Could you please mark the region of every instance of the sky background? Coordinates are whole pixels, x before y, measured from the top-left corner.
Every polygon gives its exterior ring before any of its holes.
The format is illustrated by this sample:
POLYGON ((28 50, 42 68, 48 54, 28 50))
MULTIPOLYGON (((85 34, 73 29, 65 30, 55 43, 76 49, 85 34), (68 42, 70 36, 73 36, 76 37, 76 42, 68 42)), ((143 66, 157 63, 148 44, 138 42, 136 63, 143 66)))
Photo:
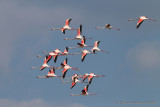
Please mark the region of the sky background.
MULTIPOLYGON (((159 12, 160 8, 160 0, 94 0, 90 1, 83 0, 79 1, 73 0, 26 0, 1 0, 0 3, 0 53, 0 69, 1 67, 0 76, 0 106, 3 107, 61 107, 95 107, 99 106, 118 107, 156 107, 160 106, 160 87, 159 83, 160 79, 160 31, 159 29, 160 21, 155 22, 151 21, 144 21, 140 27, 136 30, 136 21, 128 22, 127 19, 134 19, 144 15, 150 18, 160 20, 160 16, 159 12), (78 40, 72 41, 65 41, 64 38, 71 38, 76 36, 78 32, 74 31, 68 30, 65 35, 59 31, 51 31, 51 27, 63 27, 66 19, 72 18, 72 19, 70 26, 77 29, 81 23, 82 25, 82 35, 94 38, 91 40, 86 40, 86 44, 93 45, 96 40, 101 41, 99 47, 100 49, 109 51, 112 53, 107 54, 100 52, 96 55, 88 54, 83 63, 81 61, 81 55, 71 56, 65 56, 58 57, 57 63, 53 63, 53 59, 49 63, 49 65, 56 66, 60 66, 60 63, 67 57, 68 57, 68 64, 74 67, 78 67, 80 71, 68 70, 66 77, 70 77, 75 73, 82 75, 83 74, 92 72, 98 75, 105 75, 105 78, 94 78, 88 90, 89 93, 98 93, 94 96, 89 96, 71 97, 70 94, 79 94, 86 84, 78 84, 72 89, 70 89, 70 83, 66 84, 59 83, 61 80, 57 78, 46 79, 39 79, 35 77, 41 75, 47 75, 48 69, 41 71, 38 69, 29 69, 33 66, 42 66, 44 58, 37 58, 36 55, 45 55, 40 51, 52 51, 58 47, 62 52, 66 46, 76 46, 78 40), (104 29, 95 29, 95 27, 102 27, 108 23, 117 28, 121 29, 121 31, 104 29), (121 102, 136 102, 151 102, 155 100, 156 104, 118 104, 121 102)), ((69 50, 70 53, 78 53, 80 49, 69 50)), ((56 70, 56 75, 62 75, 62 70, 56 70)))

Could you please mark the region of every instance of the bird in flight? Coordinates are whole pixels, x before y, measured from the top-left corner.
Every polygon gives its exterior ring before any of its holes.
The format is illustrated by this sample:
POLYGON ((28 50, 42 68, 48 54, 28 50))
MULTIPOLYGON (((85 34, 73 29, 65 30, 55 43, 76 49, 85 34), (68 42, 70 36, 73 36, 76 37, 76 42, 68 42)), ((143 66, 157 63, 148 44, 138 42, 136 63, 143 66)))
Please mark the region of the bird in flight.
MULTIPOLYGON (((83 39, 82 32, 82 25, 80 25, 77 31, 77 36, 74 38, 68 39, 70 38, 63 38, 66 40, 76 40, 74 39, 79 40, 83 39)), ((93 39, 91 38, 84 38, 87 39, 93 39)))
POLYGON ((98 29, 112 29, 121 30, 113 27, 109 24, 105 24, 105 27, 95 27, 98 29))
POLYGON ((62 76, 57 76, 55 73, 55 69, 53 68, 50 70, 49 70, 48 74, 45 76, 37 76, 37 78, 51 78, 56 77, 60 77, 62 76))
MULTIPOLYGON (((43 53, 47 53, 49 54, 44 56, 48 56, 47 59, 47 64, 51 59, 53 56, 55 64, 57 60, 57 56, 58 57, 60 53, 62 53, 59 49, 55 49, 53 52, 49 52, 43 51, 43 53)), ((38 55, 37 57, 44 57, 39 55, 38 55)))
POLYGON ((43 69, 48 67, 49 69, 49 67, 52 68, 53 68, 53 66, 49 66, 47 63, 47 60, 48 56, 46 56, 44 60, 44 62, 41 67, 32 67, 32 69, 39 68, 41 69, 39 70, 43 70, 43 69))
POLYGON ((81 94, 72 94, 69 96, 79 96, 84 95, 82 96, 91 95, 96 95, 96 93, 88 93, 88 91, 89 83, 88 85, 84 87, 84 88, 81 92, 81 94))
POLYGON ((51 28, 51 30, 61 30, 62 33, 65 34, 65 31, 68 30, 77 30, 77 29, 72 28, 69 26, 70 22, 72 19, 67 19, 65 24, 63 28, 51 28))
POLYGON ((138 20, 136 28, 138 29, 144 20, 147 20, 156 21, 158 20, 153 20, 145 16, 142 16, 136 19, 128 19, 128 21, 134 21, 138 20))
MULTIPOLYGON (((84 82, 77 79, 80 78, 79 75, 75 74, 69 79, 72 79, 72 81, 61 81, 61 83, 68 83, 72 82, 71 87, 71 89, 75 86, 77 82, 85 83, 89 83, 88 82, 84 82)), ((66 78, 65 77, 65 79, 66 79, 66 78)))
POLYGON ((67 47, 70 49, 77 48, 81 47, 79 48, 88 47, 92 47, 94 46, 90 46, 85 44, 86 40, 85 36, 84 35, 81 41, 81 43, 77 43, 78 46, 76 47, 67 47))
POLYGON ((94 47, 90 50, 94 53, 96 52, 94 51, 99 51, 107 53, 111 53, 107 51, 104 51, 98 48, 100 41, 95 41, 94 47))
POLYGON ((104 77, 104 75, 96 75, 93 73, 88 74, 86 73, 83 78, 83 80, 84 82, 87 77, 90 85, 91 84, 93 77, 104 77))

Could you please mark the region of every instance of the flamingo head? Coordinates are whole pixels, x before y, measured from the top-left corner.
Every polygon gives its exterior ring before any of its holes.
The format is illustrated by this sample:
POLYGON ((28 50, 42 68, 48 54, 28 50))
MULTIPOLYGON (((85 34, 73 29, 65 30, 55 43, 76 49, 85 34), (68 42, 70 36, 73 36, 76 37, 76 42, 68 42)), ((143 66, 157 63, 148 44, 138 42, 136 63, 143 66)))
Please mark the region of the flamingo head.
POLYGON ((146 16, 142 16, 139 18, 145 20, 150 19, 146 17, 146 16))

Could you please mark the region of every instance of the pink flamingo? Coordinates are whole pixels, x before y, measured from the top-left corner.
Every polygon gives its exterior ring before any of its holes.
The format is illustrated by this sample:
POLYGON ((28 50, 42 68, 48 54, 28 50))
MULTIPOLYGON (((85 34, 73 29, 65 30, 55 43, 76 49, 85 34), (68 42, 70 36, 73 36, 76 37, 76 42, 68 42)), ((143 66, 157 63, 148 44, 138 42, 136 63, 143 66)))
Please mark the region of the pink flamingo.
POLYGON ((37 76, 37 78, 51 78, 56 77, 60 77, 62 76, 57 76, 55 73, 55 69, 53 68, 50 70, 49 70, 48 74, 45 76, 37 76))
POLYGON ((44 62, 41 67, 32 67, 32 69, 39 68, 41 69, 39 70, 44 70, 42 69, 49 67, 53 68, 53 66, 49 66, 47 63, 47 55, 44 60, 44 62))
POLYGON ((85 44, 86 40, 84 35, 83 38, 81 41, 81 43, 76 43, 79 45, 76 47, 69 47, 69 49, 75 48, 79 48, 80 46, 80 48, 87 47, 94 47, 92 46, 87 45, 85 44))
POLYGON ((96 53, 92 53, 85 49, 81 51, 84 53, 82 53, 81 60, 83 62, 85 58, 88 53, 94 54, 96 53))
POLYGON ((109 53, 108 51, 104 51, 98 48, 100 41, 95 41, 95 45, 94 46, 91 50, 94 54, 96 52, 94 51, 99 51, 109 53))
POLYGON ((96 75, 93 73, 89 73, 91 74, 85 74, 83 78, 83 80, 84 82, 87 77, 90 85, 91 84, 93 77, 104 77, 104 75, 96 75))
POLYGON ((90 93, 86 92, 88 91, 89 83, 88 85, 84 87, 84 88, 81 92, 83 93, 79 94, 72 94, 69 96, 79 96, 84 95, 82 96, 91 95, 96 95, 96 93, 90 93))
MULTIPOLYGON (((77 36, 76 37, 71 39, 67 38, 63 38, 66 40, 75 40, 75 39, 79 40, 83 39, 82 34, 81 36, 82 32, 82 25, 80 25, 77 31, 77 36)), ((91 38, 84 38, 87 39, 93 39, 91 38)))
POLYGON ((63 34, 65 34, 65 30, 78 30, 73 28, 72 28, 69 26, 70 22, 72 19, 67 19, 64 27, 62 28, 51 28, 51 30, 61 30, 63 34))
POLYGON ((64 65, 63 69, 64 67, 64 70, 62 72, 62 79, 64 79, 66 74, 69 68, 70 69, 71 69, 79 71, 77 68, 74 68, 69 65, 64 65))
MULTIPOLYGON (((75 74, 69 79, 72 79, 72 81, 61 81, 61 83, 67 83, 72 82, 71 87, 71 89, 75 86, 77 82, 87 83, 89 82, 85 82, 78 80, 79 76, 80 75, 75 74)), ((66 79, 66 78, 65 77, 65 79, 66 79)))
POLYGON ((75 77, 74 76, 73 81, 71 85, 71 89, 75 86, 77 82, 87 83, 88 82, 84 82, 77 79, 79 78, 75 77))
POLYGON ((95 27, 98 29, 112 29, 121 30, 113 27, 109 24, 105 24, 105 27, 95 27))
POLYGON ((136 19, 128 19, 128 21, 133 21, 138 20, 136 28, 138 29, 144 20, 147 20, 156 21, 158 20, 153 20, 146 17, 146 16, 142 16, 136 19))
POLYGON ((68 47, 66 47, 64 51, 65 52, 63 52, 57 56, 62 56, 71 55, 75 55, 77 54, 72 54, 68 52, 68 47))
MULTIPOLYGON (((49 52, 48 55, 46 55, 42 56, 38 55, 37 57, 46 57, 47 56, 47 60, 46 58, 47 63, 51 60, 52 56, 56 55, 54 51, 53 52, 49 52)), ((43 53, 46 53, 44 50, 43 53)))
POLYGON ((81 57, 81 61, 83 62, 85 58, 88 53, 93 54, 98 54, 96 53, 92 53, 89 51, 85 49, 83 50, 79 50, 83 52, 81 53, 75 53, 78 54, 82 54, 81 57))
POLYGON ((68 59, 66 58, 64 62, 65 63, 61 63, 61 67, 57 67, 56 69, 63 69, 62 74, 62 79, 64 79, 66 74, 69 68, 70 69, 71 69, 79 71, 81 70, 77 69, 77 67, 71 67, 71 66, 67 64, 68 59))
MULTIPOLYGON (((59 49, 55 49, 53 52, 49 52, 43 51, 43 53, 48 53, 47 64, 49 62, 52 57, 54 57, 54 61, 56 64, 57 58, 58 57, 60 53, 62 53, 59 49)), ((38 55, 37 57, 44 57, 39 55, 38 55)))

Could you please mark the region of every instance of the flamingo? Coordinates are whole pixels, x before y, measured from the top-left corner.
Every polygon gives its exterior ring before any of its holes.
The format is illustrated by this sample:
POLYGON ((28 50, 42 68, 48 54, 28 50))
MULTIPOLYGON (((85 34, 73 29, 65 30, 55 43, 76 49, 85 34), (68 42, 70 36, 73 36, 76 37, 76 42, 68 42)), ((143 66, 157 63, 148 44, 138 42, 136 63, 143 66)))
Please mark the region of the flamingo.
MULTIPOLYGON (((82 32, 82 25, 80 25, 77 31, 77 36, 76 37, 71 39, 67 38, 63 38, 66 40, 75 40, 75 39, 79 40, 83 39, 82 34, 81 36, 82 32)), ((87 39, 93 39, 91 38, 84 38, 87 39)))
POLYGON ((64 70, 62 72, 62 79, 64 79, 66 74, 69 68, 70 69, 71 69, 79 71, 77 68, 74 68, 69 65, 64 65, 63 69, 64 67, 64 70))
POLYGON ((57 56, 62 56, 71 55, 75 55, 77 54, 72 54, 68 52, 68 47, 66 47, 64 51, 65 52, 63 52, 57 56))
POLYGON ((72 94, 69 96, 79 96, 84 95, 82 96, 91 95, 96 95, 96 93, 90 93, 86 92, 88 91, 89 83, 88 86, 87 84, 81 92, 83 93, 79 94, 72 94))
POLYGON ((146 17, 146 16, 142 16, 136 19, 128 19, 128 21, 133 21, 138 20, 136 28, 138 29, 144 20, 147 20, 156 21, 158 20, 153 20, 146 17))
MULTIPOLYGON (((47 63, 51 60, 52 56, 55 56, 56 55, 54 51, 53 52, 49 52, 48 55, 41 56, 39 55, 36 57, 44 57, 48 56, 46 60, 47 62, 47 63)), ((44 51, 43 51, 43 53, 48 53, 44 51)))
POLYGON ((41 72, 44 68, 51 67, 53 68, 53 67, 48 65, 47 62, 47 57, 49 56, 46 56, 44 60, 44 62, 41 67, 32 67, 32 69, 39 68, 40 68, 41 72))
MULTIPOLYGON (((54 61, 56 64, 57 58, 59 55, 59 53, 63 53, 58 49, 55 49, 53 52, 49 52, 43 51, 43 53, 48 53, 47 64, 49 62, 53 55, 54 58, 54 61)), ((38 55, 37 57, 44 57, 39 55, 38 55)))
POLYGON ((37 78, 48 78, 53 77, 51 78, 56 77, 60 77, 62 76, 57 76, 55 73, 55 69, 53 68, 50 70, 49 70, 48 74, 45 76, 37 76, 37 78))
POLYGON ((89 73, 91 74, 85 74, 84 79, 83 77, 83 82, 87 77, 90 85, 91 84, 93 77, 104 77, 104 75, 96 75, 93 73, 89 73))
MULTIPOLYGON (((81 51, 84 53, 82 53, 81 60, 83 62, 87 54, 90 53, 92 52, 89 52, 89 51, 85 49, 81 51)), ((96 53, 92 53, 93 54, 94 54, 96 53)))
POLYGON ((74 77, 81 78, 83 78, 83 75, 74 74, 72 77, 68 78, 63 78, 66 79, 71 79, 73 81, 67 81, 69 82, 63 81, 61 82, 64 83, 73 82, 74 77))
POLYGON ((77 82, 81 82, 86 83, 88 82, 84 82, 77 79, 79 78, 75 77, 74 76, 73 81, 71 85, 71 89, 75 86, 77 82))
POLYGON ((86 73, 87 74, 83 75, 83 77, 82 81, 86 81, 84 80, 90 75, 86 73))
POLYGON ((95 41, 95 45, 94 46, 91 50, 94 54, 96 50, 97 51, 101 51, 103 52, 110 53, 108 51, 104 51, 98 48, 100 41, 95 41))
POLYGON ((76 43, 79 45, 76 47, 69 47, 69 49, 75 48, 79 48, 80 46, 80 48, 87 47, 93 47, 85 44, 86 40, 84 35, 83 38, 81 41, 81 43, 76 43))
POLYGON ((77 30, 77 29, 72 28, 69 26, 70 22, 72 19, 67 19, 64 27, 62 28, 51 28, 51 30, 61 30, 62 33, 65 34, 65 30, 77 30))
POLYGON ((104 75, 96 75, 93 73, 88 74, 86 73, 83 78, 83 80, 84 82, 87 77, 90 85, 91 84, 93 77, 104 77, 104 75))
POLYGON ((95 27, 98 29, 112 29, 110 28, 118 30, 121 30, 113 27, 109 24, 105 24, 105 27, 95 27))
POLYGON ((61 62, 61 67, 55 67, 57 68, 53 67, 56 69, 63 69, 62 74, 62 79, 64 79, 67 71, 69 70, 67 69, 71 69, 79 71, 81 70, 77 69, 77 67, 72 67, 69 65, 67 65, 68 59, 67 57, 62 64, 61 62))
MULTIPOLYGON (((72 79, 72 81, 61 81, 61 83, 67 83, 72 82, 71 87, 71 89, 75 86, 77 82, 87 83, 89 82, 85 82, 78 80, 79 76, 80 75, 75 74, 69 79, 72 79)), ((65 77, 65 79, 66 79, 66 78, 65 77)))
POLYGON ((81 61, 83 62, 85 58, 88 53, 93 54, 98 54, 96 53, 92 53, 89 51, 85 49, 83 50, 79 50, 83 52, 81 53, 75 53, 78 54, 82 54, 81 57, 81 61))
POLYGON ((62 79, 64 79, 67 71, 69 70, 67 69, 71 69, 79 71, 81 71, 75 67, 71 67, 71 66, 67 64, 67 59, 66 57, 66 62, 62 63, 61 62, 61 67, 58 69, 63 69, 62 74, 62 79))

